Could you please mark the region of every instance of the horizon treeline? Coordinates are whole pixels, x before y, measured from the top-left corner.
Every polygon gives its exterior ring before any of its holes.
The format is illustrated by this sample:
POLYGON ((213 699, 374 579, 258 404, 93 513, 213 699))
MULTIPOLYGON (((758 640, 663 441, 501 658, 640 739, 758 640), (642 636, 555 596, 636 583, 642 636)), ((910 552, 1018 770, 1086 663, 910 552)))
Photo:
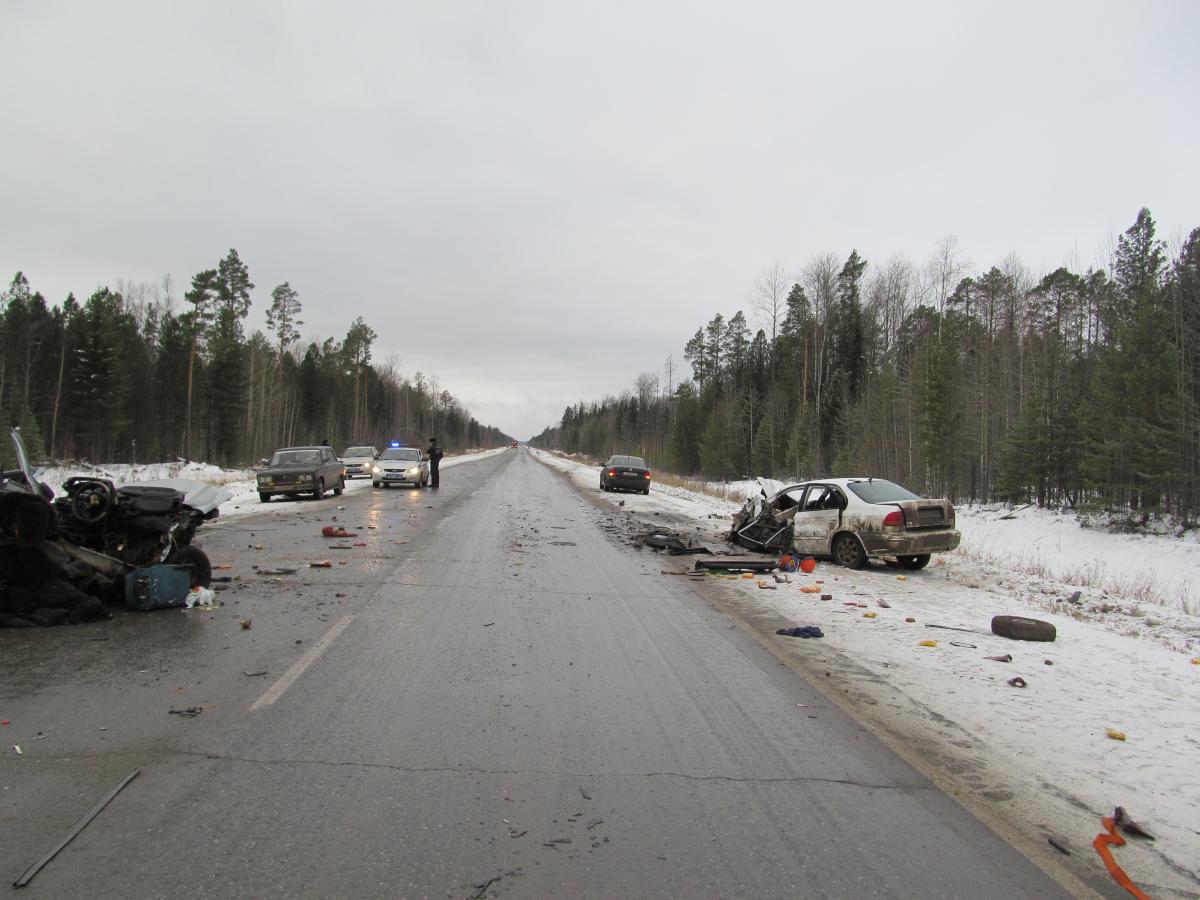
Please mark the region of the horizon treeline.
MULTIPOLYGON (((86 459, 96 462, 152 462, 180 458, 224 465, 248 464, 282 446, 330 442, 340 450, 352 444, 421 443, 435 433, 448 450, 507 443, 508 435, 477 422, 432 375, 402 376, 393 365, 371 361, 376 332, 360 317, 351 322, 344 339, 301 340, 301 296, 286 282, 272 289, 266 315, 267 334, 257 330, 247 337, 244 324, 255 287, 236 250, 231 249, 216 267, 195 274, 179 305, 169 275, 156 285, 129 282, 97 289, 81 304, 72 293, 59 305, 50 305, 19 271, 0 295, 0 421, 18 426, 33 458, 86 459)), ((12 458, 5 438, 0 458, 12 458)))
POLYGON ((1143 208, 1132 226, 1115 240, 1107 267, 1077 272, 1065 267, 1035 277, 1015 256, 981 271, 965 261, 954 238, 947 238, 922 268, 899 256, 873 267, 857 253, 816 256, 793 279, 779 263, 761 274, 753 300, 758 328, 753 334, 743 312, 716 315, 687 341, 683 353, 693 377, 678 379, 673 357, 661 376, 643 372, 632 392, 566 408, 561 420, 529 443, 602 458, 614 452, 637 454, 675 473, 725 480, 762 475, 799 479, 868 474, 893 479, 917 491, 961 501, 1035 502, 1044 506, 1101 507, 1136 515, 1169 512, 1192 524, 1200 507, 1200 227, 1174 249, 1156 236, 1154 218, 1143 208))

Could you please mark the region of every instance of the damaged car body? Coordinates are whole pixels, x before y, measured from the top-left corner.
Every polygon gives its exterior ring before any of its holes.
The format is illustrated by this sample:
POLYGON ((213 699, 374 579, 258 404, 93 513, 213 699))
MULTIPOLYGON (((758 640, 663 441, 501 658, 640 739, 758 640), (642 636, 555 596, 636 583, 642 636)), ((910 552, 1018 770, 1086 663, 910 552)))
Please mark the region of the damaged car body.
POLYGON ((831 558, 844 567, 859 568, 870 558, 894 558, 902 567, 917 571, 927 565, 933 553, 954 550, 960 543, 960 533, 955 528, 955 511, 949 500, 923 498, 890 481, 876 478, 836 478, 797 484, 770 491, 771 484, 760 478, 761 493, 748 499, 735 516, 728 539, 752 550, 775 553, 793 550, 801 555, 831 558))

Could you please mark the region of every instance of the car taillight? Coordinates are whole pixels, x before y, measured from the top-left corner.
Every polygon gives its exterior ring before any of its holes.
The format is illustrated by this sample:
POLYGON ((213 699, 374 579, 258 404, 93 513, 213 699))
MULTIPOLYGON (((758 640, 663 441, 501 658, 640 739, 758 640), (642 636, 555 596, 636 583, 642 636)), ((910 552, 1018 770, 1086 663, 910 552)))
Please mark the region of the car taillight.
POLYGON ((905 522, 903 512, 899 510, 894 510, 886 515, 883 520, 883 526, 904 526, 905 522))
POLYGON ((618 474, 617 473, 615 469, 610 469, 607 473, 609 477, 614 477, 618 474))
POLYGON ((651 478, 651 474, 648 470, 644 475, 645 480, 646 479, 650 479, 651 478))

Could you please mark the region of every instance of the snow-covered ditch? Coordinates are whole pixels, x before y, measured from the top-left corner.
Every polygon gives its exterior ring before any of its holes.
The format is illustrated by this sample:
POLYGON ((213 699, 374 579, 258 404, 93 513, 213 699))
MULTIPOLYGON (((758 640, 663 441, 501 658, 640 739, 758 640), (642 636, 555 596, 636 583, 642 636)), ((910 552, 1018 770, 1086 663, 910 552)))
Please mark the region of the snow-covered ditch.
MULTIPOLYGON (((1074 852, 1071 864, 1111 885, 1090 840, 1100 831, 1099 817, 1120 805, 1158 836, 1154 843, 1132 841, 1116 855, 1135 883, 1154 897, 1200 897, 1200 615, 1200 542, 1195 537, 1121 535, 1082 527, 1073 515, 987 505, 957 510, 963 545, 915 574, 875 564, 856 572, 821 562, 812 576, 792 575, 792 581, 764 591, 753 578, 705 579, 758 624, 820 625, 826 637, 818 641, 778 637, 766 626, 764 639, 792 658, 867 723, 918 760, 947 772, 948 786, 1043 848, 1050 836, 1074 852), (1058 630, 1054 643, 1015 642, 990 634, 990 619, 999 613, 1032 616, 1052 622, 1058 630), (803 593, 801 587, 820 581, 821 594, 803 593), (1011 687, 1007 681, 1019 674, 1028 687, 1011 687), (1011 654, 1011 663, 986 659, 1011 654), (1066 601, 1079 590, 1079 603, 1066 601)), ((649 496, 599 493, 597 467, 534 450, 540 460, 567 473, 579 488, 646 524, 669 520, 716 551, 733 549, 721 540, 737 503, 657 483, 649 496)), ((664 557, 677 569, 689 559, 664 557)))

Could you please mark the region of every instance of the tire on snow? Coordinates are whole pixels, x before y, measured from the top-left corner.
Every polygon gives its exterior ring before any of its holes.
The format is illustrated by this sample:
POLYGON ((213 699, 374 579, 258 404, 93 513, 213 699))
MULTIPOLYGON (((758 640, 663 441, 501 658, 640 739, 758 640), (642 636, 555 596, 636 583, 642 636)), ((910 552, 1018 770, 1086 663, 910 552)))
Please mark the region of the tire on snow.
POLYGON ((1011 615, 999 615, 992 618, 991 623, 991 629, 994 634, 1014 640, 1045 642, 1053 642, 1056 638, 1056 629, 1054 625, 1046 621, 1011 615))

